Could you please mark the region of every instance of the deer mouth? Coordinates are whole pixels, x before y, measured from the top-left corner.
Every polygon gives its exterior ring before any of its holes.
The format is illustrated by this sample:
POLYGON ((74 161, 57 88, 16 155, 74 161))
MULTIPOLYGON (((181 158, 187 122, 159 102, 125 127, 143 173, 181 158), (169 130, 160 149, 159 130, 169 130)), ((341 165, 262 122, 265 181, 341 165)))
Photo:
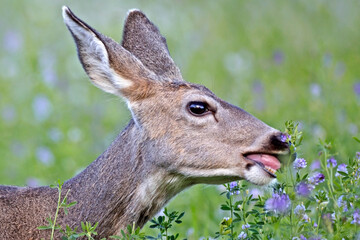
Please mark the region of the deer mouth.
POLYGON ((245 155, 245 158, 252 161, 260 167, 267 173, 271 176, 271 177, 276 178, 276 171, 281 168, 281 164, 279 160, 276 156, 268 154, 260 153, 256 154, 249 154, 245 155))

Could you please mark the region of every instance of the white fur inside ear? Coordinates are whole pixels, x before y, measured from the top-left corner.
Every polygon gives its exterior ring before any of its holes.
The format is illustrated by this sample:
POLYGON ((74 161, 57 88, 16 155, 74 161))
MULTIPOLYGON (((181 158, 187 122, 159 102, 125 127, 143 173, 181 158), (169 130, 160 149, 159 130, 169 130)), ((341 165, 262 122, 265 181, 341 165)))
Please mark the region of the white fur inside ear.
POLYGON ((81 60, 85 69, 93 84, 101 89, 106 92, 117 95, 120 95, 120 89, 130 87, 132 84, 131 80, 126 79, 122 77, 113 70, 110 66, 108 53, 104 44, 96 35, 93 31, 80 21, 77 21, 70 17, 70 12, 67 7, 63 7, 63 15, 64 21, 74 36, 78 49, 81 60))
POLYGON ((112 76, 112 81, 115 86, 120 89, 127 88, 131 86, 132 86, 133 82, 131 80, 124 78, 120 75, 116 73, 113 69, 110 69, 112 76))

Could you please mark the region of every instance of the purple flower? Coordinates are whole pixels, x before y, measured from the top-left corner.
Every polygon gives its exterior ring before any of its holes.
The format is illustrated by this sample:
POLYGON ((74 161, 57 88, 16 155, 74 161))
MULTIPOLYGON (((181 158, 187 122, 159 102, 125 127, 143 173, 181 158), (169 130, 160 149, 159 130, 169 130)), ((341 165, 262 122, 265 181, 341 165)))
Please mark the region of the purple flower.
POLYGON ((52 105, 48 98, 45 95, 39 94, 34 99, 32 103, 32 106, 35 117, 37 121, 41 122, 45 120, 50 116, 52 109, 52 105))
POLYGON ((295 189, 297 194, 298 195, 304 197, 308 197, 310 194, 313 187, 310 185, 304 182, 300 182, 296 187, 295 189))
POLYGON ((308 178, 308 182, 313 185, 317 185, 325 181, 325 177, 322 173, 316 172, 313 176, 308 178))
POLYGON ((353 215, 353 222, 352 220, 351 224, 360 224, 360 220, 359 209, 356 209, 353 215))
POLYGON ((294 214, 300 216, 304 215, 305 214, 305 210, 306 210, 304 205, 302 204, 298 205, 297 205, 294 210, 294 214))
POLYGON ((288 195, 283 193, 284 194, 273 193, 273 194, 272 198, 269 198, 265 203, 265 209, 269 211, 273 211, 276 213, 284 214, 289 210, 291 202, 288 195))
POLYGON ((337 203, 339 207, 339 208, 343 207, 343 212, 347 212, 348 210, 347 203, 344 199, 343 201, 344 195, 342 195, 338 198, 337 203))
POLYGON ((336 167, 337 166, 337 162, 335 158, 331 157, 331 158, 327 160, 327 167, 336 167))
POLYGON ((310 86, 310 90, 311 94, 315 97, 319 97, 321 94, 321 90, 322 90, 320 85, 316 83, 312 83, 310 86))
POLYGON ((277 64, 279 65, 283 63, 284 59, 284 55, 282 51, 278 50, 277 50, 273 52, 273 61, 277 64))
POLYGON ((230 185, 230 190, 232 190, 238 186, 237 182, 235 181, 233 182, 231 182, 230 185))
POLYGON ((243 231, 238 235, 238 239, 245 239, 247 236, 247 234, 243 231))
POLYGON ((321 162, 318 160, 314 160, 316 161, 313 161, 310 167, 311 171, 312 170, 320 169, 321 167, 321 162))
POLYGON ((316 228, 318 227, 318 225, 315 221, 313 226, 316 228))
POLYGON ((248 224, 244 224, 246 225, 242 225, 242 229, 244 230, 250 228, 250 225, 248 224))
POLYGON ((356 152, 356 156, 357 160, 360 160, 360 152, 356 152))
POLYGON ((347 165, 343 163, 339 165, 337 169, 337 173, 336 171, 335 175, 337 177, 342 175, 338 172, 341 172, 348 173, 347 169, 347 165))
POLYGON ((302 219, 303 219, 305 223, 309 223, 311 221, 310 217, 306 214, 304 214, 302 219))
POLYGON ((356 95, 359 96, 360 96, 360 82, 358 82, 353 85, 353 89, 356 95))
POLYGON ((240 193, 240 191, 238 189, 238 184, 235 180, 234 182, 231 182, 230 185, 230 194, 232 195, 234 194, 239 195, 240 193))
POLYGON ((39 161, 45 165, 48 166, 52 165, 54 162, 55 158, 52 152, 49 148, 42 146, 41 146, 36 149, 36 156, 38 160, 39 161))
POLYGON ((300 234, 300 239, 303 240, 307 240, 307 238, 305 236, 301 235, 300 234))
POLYGON ((290 135, 286 133, 282 133, 280 137, 281 141, 284 142, 289 142, 290 140, 290 135))
POLYGON ((306 160, 302 158, 296 158, 293 164, 294 169, 298 170, 301 169, 306 168, 307 164, 306 160))

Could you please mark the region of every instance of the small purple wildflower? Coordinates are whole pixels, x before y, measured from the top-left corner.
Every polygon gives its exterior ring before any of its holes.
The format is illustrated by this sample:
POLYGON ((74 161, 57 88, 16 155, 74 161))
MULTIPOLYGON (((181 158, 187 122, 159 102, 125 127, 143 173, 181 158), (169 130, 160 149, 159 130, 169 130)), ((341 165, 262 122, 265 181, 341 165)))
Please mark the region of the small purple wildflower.
POLYGON ((294 169, 298 170, 301 169, 306 168, 307 164, 306 160, 303 158, 296 158, 293 164, 294 169))
POLYGON ((343 176, 338 172, 341 172, 348 173, 347 169, 347 165, 343 163, 339 165, 337 169, 337 172, 335 174, 336 177, 341 176, 343 176))
POLYGON ((242 229, 244 230, 250 228, 250 225, 248 224, 244 224, 246 225, 242 225, 242 229))
POLYGON ((301 235, 300 234, 300 239, 303 240, 307 240, 307 238, 305 236, 301 235))
POLYGON ((356 209, 353 215, 353 222, 352 220, 351 224, 360 224, 360 220, 359 209, 356 209))
POLYGON ((310 217, 306 214, 304 214, 302 219, 303 219, 305 223, 309 223, 311 221, 310 217))
POLYGON ((234 194, 239 195, 240 193, 240 191, 238 189, 238 184, 235 180, 234 182, 231 182, 230 185, 230 194, 232 195, 234 194))
POLYGON ((235 181, 233 182, 231 182, 230 185, 230 190, 232 190, 238 186, 237 182, 235 181))
POLYGON ((334 211, 331 215, 331 219, 333 223, 336 219, 336 215, 334 211))
POLYGON ((294 214, 299 216, 303 216, 301 215, 305 214, 305 210, 306 210, 304 205, 302 204, 298 205, 297 205, 294 210, 294 214))
POLYGON ((331 158, 327 160, 327 167, 336 167, 337 166, 337 162, 335 158, 331 157, 331 158))
POLYGON ((313 185, 317 185, 325 181, 325 177, 322 173, 316 172, 312 177, 308 178, 308 182, 313 185))
POLYGON ((311 171, 312 170, 320 169, 321 167, 321 162, 318 160, 314 160, 316 161, 313 161, 310 167, 311 171))
POLYGON ((353 86, 354 91, 357 96, 360 96, 360 82, 356 82, 353 86))
POLYGON ((290 140, 290 135, 286 133, 282 133, 280 137, 280 140, 283 142, 289 142, 290 140))
POLYGON ((338 198, 337 203, 340 208, 343 207, 343 212, 347 212, 348 211, 347 202, 343 199, 344 197, 344 195, 342 195, 338 198))
POLYGON ((318 227, 318 225, 315 221, 313 226, 316 228, 318 227))
POLYGON ((281 50, 277 50, 273 52, 273 61, 278 65, 282 64, 284 60, 284 54, 281 50))
POLYGON ((297 195, 304 197, 308 197, 310 195, 311 191, 313 188, 312 186, 304 182, 300 182, 296 187, 296 191, 297 195))
POLYGON ((319 97, 321 94, 322 89, 320 85, 316 83, 312 83, 310 86, 310 90, 311 94, 315 97, 319 97))
POLYGON ((357 160, 360 160, 360 152, 356 152, 356 156, 357 160))
POLYGON ((265 209, 269 211, 273 211, 276 213, 284 214, 289 210, 291 202, 289 197, 287 194, 283 193, 284 194, 273 193, 273 194, 272 198, 269 198, 265 203, 265 209))
POLYGON ((238 239, 245 239, 247 236, 247 234, 243 231, 238 235, 238 239))

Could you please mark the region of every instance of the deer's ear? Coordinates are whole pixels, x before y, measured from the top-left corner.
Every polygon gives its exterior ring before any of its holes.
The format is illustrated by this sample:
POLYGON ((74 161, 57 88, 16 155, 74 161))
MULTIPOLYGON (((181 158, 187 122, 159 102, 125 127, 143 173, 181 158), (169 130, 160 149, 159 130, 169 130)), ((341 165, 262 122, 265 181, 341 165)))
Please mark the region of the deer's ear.
POLYGON ((84 69, 94 85, 106 92, 123 96, 129 100, 145 97, 144 91, 149 92, 149 85, 157 76, 146 68, 135 56, 111 39, 99 33, 73 14, 70 9, 64 6, 63 13, 64 22, 70 31, 75 41, 78 51, 78 55, 84 69))
POLYGON ((166 40, 160 33, 157 27, 147 18, 145 14, 138 10, 130 10, 128 13, 125 23, 123 34, 122 46, 134 55, 149 69, 158 75, 168 79, 180 81, 182 78, 180 71, 174 62, 169 53, 166 40))

